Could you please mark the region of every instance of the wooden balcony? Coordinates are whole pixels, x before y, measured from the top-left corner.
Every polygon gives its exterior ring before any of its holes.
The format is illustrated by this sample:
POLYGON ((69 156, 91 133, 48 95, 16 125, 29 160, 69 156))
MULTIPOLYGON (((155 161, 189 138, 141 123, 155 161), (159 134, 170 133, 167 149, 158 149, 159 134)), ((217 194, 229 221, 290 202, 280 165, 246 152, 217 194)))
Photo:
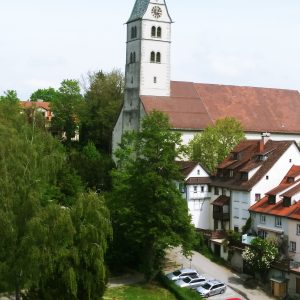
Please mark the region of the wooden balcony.
POLYGON ((230 219, 230 214, 228 213, 226 213, 214 211, 213 214, 213 218, 218 220, 229 221, 230 219))

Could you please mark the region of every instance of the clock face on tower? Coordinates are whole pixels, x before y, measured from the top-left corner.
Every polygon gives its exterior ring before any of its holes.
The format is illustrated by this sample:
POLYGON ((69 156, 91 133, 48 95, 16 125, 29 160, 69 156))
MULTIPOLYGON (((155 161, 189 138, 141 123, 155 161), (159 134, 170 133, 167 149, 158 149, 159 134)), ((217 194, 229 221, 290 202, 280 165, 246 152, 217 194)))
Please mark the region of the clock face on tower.
POLYGON ((154 6, 151 11, 152 15, 156 18, 160 18, 162 14, 162 11, 160 7, 158 6, 154 6))

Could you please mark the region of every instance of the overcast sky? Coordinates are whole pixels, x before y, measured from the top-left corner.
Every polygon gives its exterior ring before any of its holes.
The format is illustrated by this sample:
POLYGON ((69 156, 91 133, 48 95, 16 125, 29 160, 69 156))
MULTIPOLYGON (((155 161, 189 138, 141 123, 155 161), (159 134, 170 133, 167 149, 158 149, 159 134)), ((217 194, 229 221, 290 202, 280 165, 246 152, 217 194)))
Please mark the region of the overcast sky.
MULTIPOLYGON (((173 80, 226 84, 283 88, 300 90, 300 0, 294 0, 167 0, 168 9, 174 22, 172 29, 172 59, 171 76, 173 80)), ((124 24, 130 16, 135 0, 19 0, 0 0, 0 96, 5 90, 15 89, 22 100, 28 99, 33 91, 51 86, 57 88, 63 79, 78 79, 89 71, 105 70, 110 72, 114 67, 124 72, 125 58, 125 45, 126 28, 124 24)))

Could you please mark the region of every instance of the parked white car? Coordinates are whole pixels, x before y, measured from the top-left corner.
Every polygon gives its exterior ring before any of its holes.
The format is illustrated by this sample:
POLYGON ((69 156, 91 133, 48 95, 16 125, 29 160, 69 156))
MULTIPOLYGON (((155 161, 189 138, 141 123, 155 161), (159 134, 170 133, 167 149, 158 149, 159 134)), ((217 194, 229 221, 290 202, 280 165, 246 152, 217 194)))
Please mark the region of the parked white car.
POLYGON ((168 279, 174 281, 186 278, 186 277, 195 275, 200 276, 196 270, 194 269, 190 269, 184 268, 186 269, 180 269, 166 275, 168 279))
POLYGON ((175 284, 179 286, 180 287, 185 287, 194 289, 202 285, 206 282, 206 278, 200 275, 201 276, 195 275, 191 275, 189 276, 184 278, 176 281, 175 284))
POLYGON ((222 282, 218 280, 208 280, 208 281, 199 287, 197 288, 197 292, 200 293, 201 296, 206 297, 224 293, 226 290, 226 285, 222 282))

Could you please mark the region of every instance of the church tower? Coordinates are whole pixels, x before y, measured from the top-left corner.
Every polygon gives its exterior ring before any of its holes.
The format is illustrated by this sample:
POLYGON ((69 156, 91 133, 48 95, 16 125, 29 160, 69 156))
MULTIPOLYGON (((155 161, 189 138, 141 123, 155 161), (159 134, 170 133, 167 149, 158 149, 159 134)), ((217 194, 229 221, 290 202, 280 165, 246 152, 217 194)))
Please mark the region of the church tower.
POLYGON ((125 94, 122 121, 122 132, 129 130, 139 130, 140 126, 141 116, 140 95, 163 96, 170 96, 170 55, 171 33, 171 25, 172 21, 169 15, 165 0, 136 0, 133 10, 127 24, 127 37, 126 58, 125 81, 125 94))

